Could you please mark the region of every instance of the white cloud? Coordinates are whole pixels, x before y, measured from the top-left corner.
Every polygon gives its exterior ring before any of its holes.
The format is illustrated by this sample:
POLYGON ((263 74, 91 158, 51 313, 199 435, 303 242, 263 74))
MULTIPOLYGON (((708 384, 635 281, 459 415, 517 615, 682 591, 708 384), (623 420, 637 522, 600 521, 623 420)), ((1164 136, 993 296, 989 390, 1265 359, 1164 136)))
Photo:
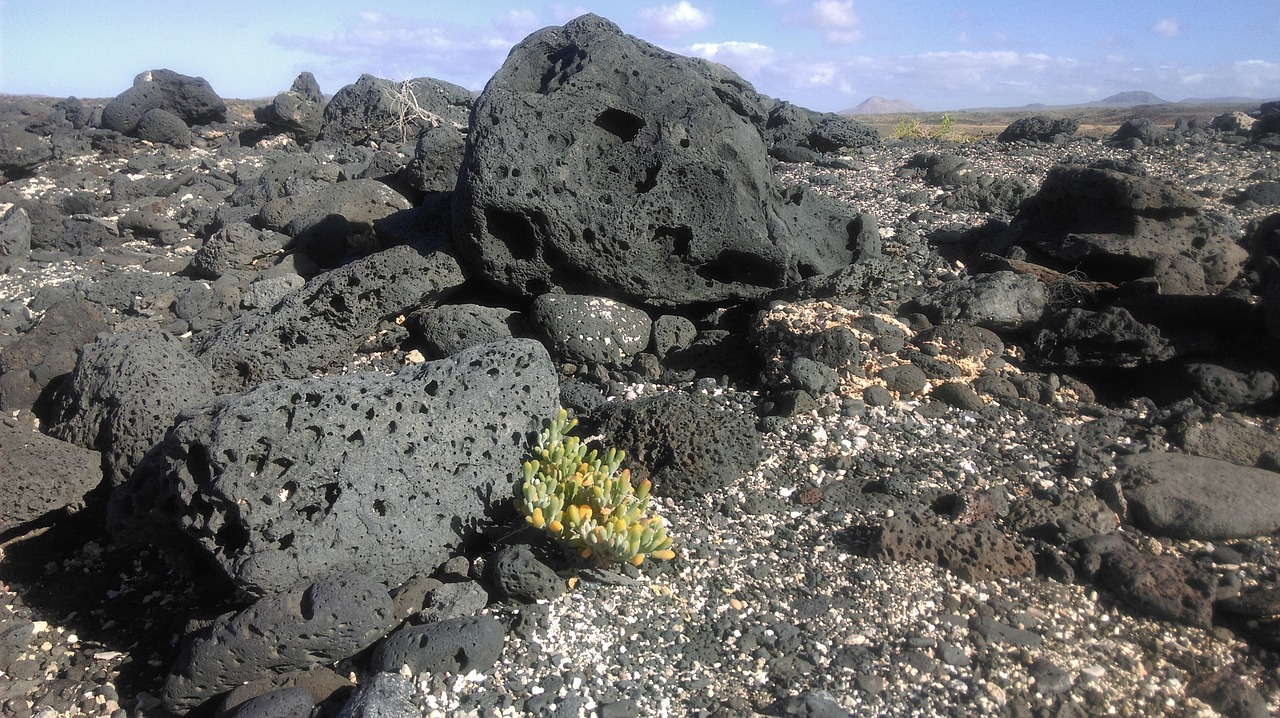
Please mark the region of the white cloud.
POLYGON ((1170 38, 1178 35, 1181 31, 1180 24, 1176 18, 1163 18, 1154 24, 1150 29, 1153 33, 1170 38))
POLYGON ((701 57, 730 67, 743 76, 758 75, 777 62, 778 53, 772 48, 760 43, 734 41, 716 43, 696 43, 689 47, 688 54, 701 57))
POLYGON ((811 4, 804 18, 805 23, 821 31, 827 41, 833 44, 850 44, 862 39, 862 33, 859 27, 861 21, 854 10, 852 0, 818 0, 811 4))
POLYGON ((705 28, 711 24, 711 18, 708 13, 694 6, 686 0, 681 0, 677 4, 646 8, 640 14, 640 20, 645 31, 654 36, 668 38, 674 37, 705 28))

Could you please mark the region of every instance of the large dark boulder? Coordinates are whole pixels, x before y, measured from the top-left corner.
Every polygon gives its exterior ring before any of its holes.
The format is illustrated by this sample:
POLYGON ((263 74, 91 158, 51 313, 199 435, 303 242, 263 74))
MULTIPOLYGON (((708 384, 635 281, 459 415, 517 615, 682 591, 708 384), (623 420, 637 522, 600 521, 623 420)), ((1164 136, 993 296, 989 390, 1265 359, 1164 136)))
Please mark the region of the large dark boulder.
POLYGON ((341 88, 324 107, 320 138, 353 145, 388 142, 396 146, 412 142, 425 129, 442 125, 459 132, 466 127, 473 100, 470 92, 459 86, 432 78, 417 78, 400 83, 364 74, 355 83, 341 88))
POLYGON ((555 408, 558 389, 554 369, 544 348, 534 341, 517 339, 471 348, 450 358, 405 369, 391 376, 375 371, 266 384, 242 394, 225 396, 182 417, 159 446, 112 497, 110 517, 117 534, 172 544, 193 542, 243 591, 256 596, 282 590, 315 576, 354 569, 388 585, 398 585, 424 570, 444 563, 482 523, 508 510, 516 477, 530 437, 555 408))
POLYGON ((285 196, 266 203, 259 212, 260 226, 281 232, 294 238, 294 248, 308 254, 323 266, 336 266, 348 253, 361 254, 377 248, 380 239, 375 228, 378 222, 397 212, 409 209, 413 206, 408 200, 384 183, 371 179, 356 179, 322 187, 316 191, 285 196))
POLYGON ((183 148, 190 147, 193 142, 193 136, 188 126, 183 120, 173 113, 161 108, 154 108, 144 113, 135 126, 134 131, 138 138, 144 140, 155 143, 167 144, 177 148, 183 148))
POLYGON ((107 478, 113 486, 123 483, 146 452, 162 439, 182 408, 212 399, 213 393, 211 373, 205 362, 192 355, 178 339, 158 328, 145 327, 135 330, 103 335, 82 349, 74 371, 60 389, 55 399, 49 432, 52 436, 105 453, 104 465, 107 478))
POLYGON ((187 76, 165 69, 143 72, 135 77, 133 86, 110 101, 103 110, 102 123, 105 128, 132 135, 145 114, 152 109, 162 109, 174 115, 190 126, 226 120, 226 105, 204 78, 187 76))
POLYGON ((810 191, 782 187, 773 175, 762 130, 767 118, 765 101, 744 80, 723 66, 676 55, 622 33, 616 25, 595 15, 584 15, 561 27, 541 29, 517 45, 476 102, 465 159, 454 195, 454 229, 461 256, 485 279, 505 291, 528 297, 559 289, 567 293, 602 294, 639 304, 676 305, 752 297, 807 277, 833 272, 859 257, 859 224, 810 191))
POLYGON ((1239 275, 1248 254, 1233 239, 1238 232, 1225 218, 1207 213, 1200 198, 1172 182, 1159 180, 1114 167, 1058 166, 1051 170, 1036 194, 1024 202, 1010 225, 1009 238, 1064 270, 1082 270, 1090 279, 1117 282, 1147 277, 1179 289, 1165 293, 1190 294, 1213 293, 1223 288, 1239 275), (1187 277, 1187 269, 1173 258, 1186 259, 1203 271, 1203 278, 1187 277))
POLYGON ((199 338, 195 351, 209 361, 215 374, 215 389, 221 392, 238 390, 270 379, 301 378, 348 360, 370 330, 385 318, 433 303, 463 283, 460 266, 450 254, 401 244, 320 275, 271 306, 246 313, 199 338))

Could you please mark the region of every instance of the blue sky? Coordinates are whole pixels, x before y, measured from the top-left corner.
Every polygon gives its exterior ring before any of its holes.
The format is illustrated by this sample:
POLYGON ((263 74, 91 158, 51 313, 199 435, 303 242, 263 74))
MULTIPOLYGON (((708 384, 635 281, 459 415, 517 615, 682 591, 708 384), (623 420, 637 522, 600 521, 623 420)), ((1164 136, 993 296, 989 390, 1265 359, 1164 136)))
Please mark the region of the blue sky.
POLYGON ((127 88, 138 72, 159 67, 204 77, 225 98, 267 97, 287 88, 300 70, 313 71, 325 93, 332 93, 366 73, 397 80, 428 75, 480 90, 514 44, 532 31, 591 11, 609 18, 627 32, 674 51, 709 58, 730 66, 764 93, 824 112, 845 109, 873 95, 905 99, 924 109, 1075 103, 1130 90, 1148 90, 1167 100, 1225 96, 1280 97, 1280 0, 1166 1, 1124 0, 1057 2, 989 0, 979 3, 859 0, 606 0, 574 3, 434 2, 404 0, 283 2, 275 0, 164 3, 136 0, 0 0, 0 93, 110 98, 127 88))

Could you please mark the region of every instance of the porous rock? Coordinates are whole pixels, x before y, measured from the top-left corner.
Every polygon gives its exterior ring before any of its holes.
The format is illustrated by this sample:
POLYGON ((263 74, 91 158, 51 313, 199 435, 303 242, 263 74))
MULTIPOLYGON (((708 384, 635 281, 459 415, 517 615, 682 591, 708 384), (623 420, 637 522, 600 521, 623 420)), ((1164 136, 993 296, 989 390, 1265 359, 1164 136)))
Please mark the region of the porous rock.
POLYGON ((980 580, 1029 575, 1035 572, 1035 562, 1032 555, 989 523, 979 523, 971 525, 956 524, 910 516, 896 516, 887 520, 881 528, 873 545, 872 556, 885 561, 917 560, 932 563, 948 570, 965 580, 980 580))
POLYGON ((406 325, 412 334, 422 342, 429 357, 438 358, 449 356, 470 346, 512 338, 521 327, 522 317, 513 310, 472 304, 446 305, 415 311, 406 318, 406 325))
POLYGON ((424 129, 435 126, 466 127, 473 101, 470 92, 460 86, 432 78, 416 78, 399 83, 365 74, 352 84, 345 86, 336 92, 324 109, 320 138, 350 145, 365 145, 371 142, 390 142, 398 145, 413 141, 424 129))
POLYGON ((1113 306, 1099 311, 1074 308, 1052 314, 1046 318, 1035 336, 1031 348, 1036 359, 1041 365, 1063 367, 1115 367, 1130 368, 1164 361, 1177 355, 1178 351, 1157 327, 1139 321, 1125 308, 1113 306))
POLYGON ((1206 417, 1200 422, 1181 428, 1177 435, 1183 450, 1193 455, 1217 459, 1241 466, 1256 466, 1263 456, 1270 453, 1280 456, 1280 436, 1273 430, 1269 430, 1247 415, 1234 413, 1206 417))
POLYGON ((414 682, 396 672, 382 671, 369 676, 363 681, 337 714, 337 718, 420 718, 423 714, 417 703, 414 682))
POLYGON ((260 271, 270 265, 268 259, 281 255, 290 240, 289 236, 270 230, 258 229, 245 222, 239 222, 220 229, 207 239, 193 257, 188 270, 196 276, 212 279, 216 279, 229 272, 236 271, 260 271))
POLYGON ((1029 327, 1041 319, 1048 304, 1044 283, 1034 277, 1009 271, 998 271, 975 276, 967 275, 955 281, 945 283, 919 300, 920 310, 936 323, 955 323, 976 325, 999 331, 1018 331, 1029 327))
POLYGON ((193 137, 189 127, 181 118, 171 112, 158 107, 147 111, 139 119, 134 129, 134 133, 140 139, 156 143, 167 144, 177 148, 186 148, 192 145, 193 137))
POLYGON ((715 410, 682 393, 665 393, 608 407, 601 426, 605 445, 625 451, 637 479, 651 479, 654 494, 681 500, 703 495, 720 488, 754 468, 761 458, 761 440, 749 420, 739 413, 715 410))
POLYGON ((52 149, 48 139, 24 130, 12 127, 0 128, 0 176, 14 178, 27 174, 42 163, 52 159, 52 149))
POLYGON ((319 134, 323 118, 324 104, 323 96, 313 74, 309 72, 302 72, 294 81, 290 89, 275 96, 270 104, 255 108, 254 117, 259 122, 291 134, 297 143, 301 144, 315 139, 319 134))
POLYGON ((1261 536, 1280 530, 1280 474, 1256 468, 1239 466, 1210 458, 1163 452, 1152 452, 1123 457, 1116 461, 1125 496, 1135 524, 1144 530, 1158 535, 1184 539, 1217 540, 1261 536))
POLYGON ((104 127, 125 134, 133 134, 143 116, 152 109, 162 109, 174 115, 190 126, 226 120, 226 105, 204 78, 187 76, 165 69, 159 69, 142 73, 135 77, 133 86, 113 99, 103 108, 102 121, 104 127))
POLYGON ((773 176, 760 128, 765 116, 761 100, 745 81, 722 66, 675 55, 621 32, 616 25, 595 15, 584 15, 561 27, 540 29, 517 45, 476 102, 466 155, 454 195, 454 227, 460 253, 482 277, 505 291, 531 297, 551 291, 591 294, 606 290, 617 299, 651 305, 677 305, 752 297, 807 277, 834 272, 860 256, 854 217, 843 216, 814 192, 783 188, 773 176))
POLYGON ((1280 380, 1275 372, 1268 368, 1250 367, 1232 367, 1210 362, 1188 362, 1182 369, 1183 377, 1192 384, 1194 397, 1202 404, 1217 409, 1233 410, 1251 407, 1272 400, 1280 390, 1280 380))
POLYGON ((1001 142, 1031 141, 1046 142, 1058 142, 1075 133, 1078 129, 1079 125, 1078 121, 1070 118, 1052 118, 1040 115, 1017 119, 1009 125, 998 135, 997 140, 1001 142))
POLYGON ((329 667, 318 666, 300 670, 288 671, 254 679, 237 687, 226 694, 221 705, 221 715, 230 716, 242 705, 258 697, 284 690, 300 689, 308 695, 310 706, 347 698, 351 692, 352 684, 347 677, 339 675, 329 667))
POLYGON ((462 284, 461 270, 454 258, 447 253, 402 244, 324 273, 270 307, 248 312, 199 338, 196 351, 210 362, 215 374, 215 389, 221 392, 239 390, 270 379, 299 378, 348 360, 367 332, 385 317, 435 302, 462 284))
POLYGON ((241 611, 219 617, 210 627, 188 637, 164 684, 160 697, 168 710, 183 711, 245 682, 282 669, 297 669, 329 664, 349 657, 378 641, 394 623, 394 609, 384 586, 361 574, 350 572, 324 576, 301 586, 265 596, 241 611))
POLYGON ((30 257, 32 226, 31 220, 25 209, 14 206, 0 212, 0 273, 7 272, 12 267, 26 262, 30 257))
POLYGON ((397 212, 410 209, 412 205, 407 199, 382 182, 370 179, 357 179, 326 186, 312 192, 287 196, 267 202, 258 213, 263 227, 276 230, 293 237, 295 248, 312 256, 324 266, 334 266, 349 253, 363 253, 377 248, 376 226, 378 222, 397 212))
POLYGON ((0 444, 4 445, 3 459, 0 463, 0 507, 0 536, 52 511, 63 509, 76 510, 84 505, 84 496, 102 482, 101 454, 49 437, 36 431, 33 424, 6 416, 0 423, 0 444))
POLYGON ((1160 277, 1151 271, 1157 259, 1181 255, 1201 263, 1205 270, 1205 287, 1200 292, 1214 292, 1228 285, 1240 272, 1248 254, 1231 239, 1235 231, 1224 219, 1206 214, 1201 199, 1177 184, 1107 167, 1061 166, 1052 168, 1036 194, 1026 201, 1009 226, 1010 239, 1058 261, 1065 270, 1080 270, 1094 280, 1125 281, 1146 276, 1160 277))
POLYGON ((413 157, 407 166, 407 177, 409 185, 415 189, 426 192, 450 192, 454 189, 465 154, 466 138, 458 129, 450 125, 440 125, 423 130, 416 143, 413 157))
POLYGON ((37 325, 0 351, 0 409, 10 411, 19 409, 32 410, 51 383, 74 370, 78 350, 108 326, 102 314, 89 302, 68 298, 49 307, 37 325))
POLYGON ((507 597, 523 601, 534 601, 554 598, 565 592, 565 583, 550 567, 538 560, 527 546, 519 545, 502 549, 494 555, 490 567, 491 580, 496 588, 507 597))
POLYGON ((310 693, 304 689, 295 687, 280 689, 254 697, 240 704, 232 711, 226 713, 224 718, 309 718, 315 705, 310 693))
POLYGON ((396 672, 406 665, 414 672, 439 673, 447 671, 459 675, 474 671, 482 673, 491 668, 502 654, 505 632, 500 622, 491 615, 451 619, 423 625, 403 628, 391 634, 376 647, 371 660, 372 670, 396 672))
POLYGON ((213 398, 212 375, 207 365, 189 352, 178 339, 158 328, 145 327, 102 336, 82 349, 74 370, 57 394, 48 431, 51 435, 76 444, 104 452, 104 467, 108 481, 115 487, 129 477, 144 454, 162 439, 181 409, 213 398))
POLYGON ((1103 585, 1132 607, 1150 616, 1194 626, 1207 627, 1211 625, 1216 582, 1213 575, 1198 568, 1187 559, 1175 556, 1146 554, 1132 549, 1123 549, 1103 555, 1099 579, 1103 585))
POLYGON ((544 294, 534 300, 529 311, 530 320, 546 339, 553 355, 568 361, 615 365, 622 363, 630 356, 644 350, 649 345, 653 322, 645 312, 604 297, 574 295, 544 294))
POLYGON ((519 467, 529 437, 555 408, 557 385, 549 357, 538 342, 516 339, 469 349, 447 359, 407 368, 391 376, 376 372, 269 383, 242 394, 225 396, 183 417, 127 483, 113 494, 109 515, 116 534, 172 543, 175 530, 187 534, 245 592, 257 595, 286 588, 310 576, 355 569, 389 585, 400 585, 423 568, 443 563, 478 524, 508 503, 514 489, 513 467, 519 467))

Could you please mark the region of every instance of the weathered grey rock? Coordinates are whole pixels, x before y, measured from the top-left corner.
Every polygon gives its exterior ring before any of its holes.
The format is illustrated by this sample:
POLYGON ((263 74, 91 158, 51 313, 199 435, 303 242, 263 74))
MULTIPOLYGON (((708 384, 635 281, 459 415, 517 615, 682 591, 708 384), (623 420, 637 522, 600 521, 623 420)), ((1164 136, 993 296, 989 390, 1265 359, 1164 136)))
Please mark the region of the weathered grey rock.
POLYGON ((888 561, 920 560, 929 562, 951 571, 964 580, 981 580, 1034 574, 1035 562, 1032 555, 989 523, 962 525, 907 516, 896 516, 887 520, 880 531, 872 551, 874 557, 888 561))
POLYGON ((368 332, 386 317, 437 301, 462 284, 462 273, 455 259, 447 253, 401 244, 318 276, 271 307, 249 312, 199 338, 196 352, 208 360, 215 374, 215 389, 222 392, 239 390, 270 379, 299 378, 347 361, 368 332))
POLYGON ((1181 448, 1190 454, 1224 461, 1241 466, 1256 466, 1264 455, 1270 453, 1280 456, 1280 434, 1259 424, 1256 419, 1241 414, 1229 413, 1224 415, 1209 417, 1199 423, 1187 427, 1180 432, 1181 448))
POLYGON ((422 130, 415 147, 414 156, 406 168, 410 187, 425 192, 450 192, 455 188, 460 168, 465 155, 466 137, 459 129, 451 125, 442 124, 422 130))
POLYGON ((549 567, 537 559, 526 545, 518 545, 502 549, 493 556, 490 571, 491 580, 500 593, 510 598, 530 602, 554 598, 565 592, 566 588, 565 582, 549 567))
POLYGON ((358 573, 340 573, 317 579, 298 587, 265 596, 244 610, 219 617, 204 631, 188 636, 159 696, 167 709, 181 712, 245 682, 282 669, 297 669, 329 664, 349 657, 373 644, 394 625, 394 612, 391 600, 382 584, 358 573))
POLYGON ((220 229, 207 239, 193 257, 189 269, 194 275, 211 279, 216 279, 231 271, 260 271, 270 266, 270 260, 281 255, 291 240, 288 236, 271 230, 259 230, 247 223, 242 222, 220 229))
POLYGON ((0 213, 0 273, 6 272, 12 267, 24 263, 29 259, 31 247, 32 224, 29 216, 25 209, 14 206, 0 213))
POLYGON ((955 381, 957 382, 945 382, 934 388, 930 395, 934 399, 954 408, 975 412, 981 411, 985 404, 972 387, 968 383, 955 381))
POLYGON ((226 396, 183 417, 127 484, 113 494, 110 515, 116 533, 172 543, 175 530, 187 534, 243 590, 254 595, 281 590, 308 577, 354 569, 389 585, 399 585, 425 568, 442 564, 482 520, 508 504, 529 437, 555 409, 557 385, 550 359, 538 342, 517 339, 468 349, 451 358, 404 369, 393 376, 371 371, 333 377, 268 383, 244 394, 226 396))
POLYGON ((1161 536, 1206 540, 1254 537, 1280 531, 1280 474, 1255 468, 1238 466, 1214 459, 1173 453, 1153 452, 1117 458, 1118 475, 1135 524, 1144 530, 1161 536))
POLYGON ((6 415, 0 422, 0 497, 0 536, 22 525, 37 519, 52 511, 63 509, 75 511, 84 506, 84 496, 102 482, 101 454, 46 436, 36 430, 33 423, 6 415))
POLYGON ((1233 410, 1251 407, 1269 401, 1280 391, 1280 379, 1274 371, 1266 368, 1232 368, 1221 364, 1205 362, 1190 362, 1182 368, 1182 374, 1193 386, 1193 395, 1201 404, 1221 410, 1233 410))
POLYGON ((1034 277, 1009 271, 998 271, 992 273, 965 276, 957 280, 945 283, 919 300, 920 310, 936 323, 955 323, 976 325, 999 331, 1016 331, 1028 328, 1043 317, 1047 303, 1044 283, 1034 277))
POLYGON ((384 671, 373 674, 360 683, 355 692, 343 706, 336 718, 422 718, 422 712, 416 699, 416 690, 413 681, 395 672, 384 671))
POLYGON ((445 305, 416 311, 407 317, 406 324, 415 337, 421 340, 430 358, 443 358, 474 345, 508 339, 523 332, 522 317, 511 309, 471 304, 445 305))
POLYGON ((269 201, 258 213, 263 227, 276 230, 293 237, 295 249, 310 255, 324 266, 334 266, 348 254, 361 254, 379 248, 380 241, 376 231, 378 222, 397 212, 410 209, 412 205, 406 198, 382 182, 370 179, 357 179, 326 186, 314 192, 292 195, 269 201))
POLYGON ((455 128, 466 127, 473 100, 469 91, 457 85, 431 78, 416 78, 400 83, 364 74, 355 83, 341 88, 331 99, 324 109, 320 138, 352 145, 389 142, 396 146, 411 142, 425 129, 439 125, 455 128))
POLYGON ((181 410, 213 399, 212 374, 205 363, 190 353, 180 341, 158 328, 145 327, 100 337, 82 349, 74 370, 59 391, 54 403, 49 433, 57 438, 103 452, 106 477, 113 487, 124 483, 145 453, 161 440, 181 410))
POLYGON ((1202 627, 1211 626, 1216 579, 1211 573, 1199 569, 1187 559, 1169 555, 1156 556, 1129 549, 1124 549, 1103 555, 1099 579, 1102 584, 1135 609, 1156 618, 1202 627))
POLYGON ((1042 328, 1034 338, 1033 349, 1036 360, 1045 366, 1074 367, 1134 367, 1151 364, 1173 358, 1178 352, 1156 327, 1140 322, 1127 310, 1119 307, 1108 307, 1098 312, 1076 308, 1057 313, 1046 319, 1042 328))
POLYGON ((1228 285, 1241 271, 1247 254, 1234 240, 1237 230, 1225 218, 1205 213, 1201 198, 1170 181, 1162 181, 1116 169, 1099 167, 1059 166, 1051 170, 1035 195, 1024 203, 1008 229, 1010 239, 1059 261, 1064 270, 1082 270, 1090 279, 1116 282, 1154 275, 1151 270, 1158 259, 1181 255, 1200 263, 1205 268, 1205 288, 1199 293, 1213 293, 1228 285))
POLYGON ((319 135, 323 119, 324 105, 323 96, 313 74, 309 72, 302 72, 294 81, 290 90, 276 95, 270 104, 254 108, 254 118, 264 124, 291 134, 296 142, 302 144, 315 139, 319 135))
POLYGON ((652 322, 646 312, 603 297, 553 294, 544 294, 534 300, 528 312, 532 323, 546 339, 553 355, 568 361, 618 365, 634 354, 644 350, 648 346, 652 331, 652 322))
POLYGON ((1001 142, 1029 141, 1048 142, 1059 142, 1073 134, 1078 130, 1079 122, 1070 118, 1052 118, 1045 116, 1037 115, 1016 120, 1003 130, 996 139, 1001 142))
POLYGON ((181 75, 166 68, 142 73, 135 77, 133 86, 110 101, 103 110, 102 121, 104 127, 126 134, 133 134, 142 117, 151 109, 162 109, 176 116, 189 126, 226 120, 226 105, 204 78, 181 75))
POLYGON ((79 349, 107 327, 105 317, 91 304, 82 300, 69 299, 58 302, 49 308, 36 326, 22 335, 0 353, 0 410, 11 411, 21 409, 30 411, 40 402, 41 396, 54 381, 68 374, 74 369, 79 349))
POLYGON ((563 26, 541 29, 517 45, 476 102, 466 156, 454 196, 454 229, 461 256, 484 278, 505 291, 531 297, 554 291, 586 294, 607 293, 622 301, 668 306, 752 297, 810 276, 831 273, 859 257, 858 225, 813 192, 780 186, 772 173, 761 131, 766 118, 761 99, 746 82, 723 66, 678 56, 622 33, 615 24, 594 15, 585 15, 563 26))
POLYGON ((750 421, 741 414, 718 410, 704 405, 682 393, 665 393, 608 407, 601 427, 605 445, 626 451, 635 480, 651 479, 654 494, 679 500, 697 497, 723 487, 752 469, 759 463, 761 450, 760 439, 750 421))
POLYGON ((156 143, 167 144, 177 148, 186 148, 191 146, 193 142, 193 136, 187 124, 178 116, 167 110, 158 107, 147 111, 139 119, 134 129, 134 134, 140 139, 156 143))
POLYGON ((660 358, 665 357, 672 352, 687 348, 691 345, 697 335, 697 328, 692 321, 684 317, 675 315, 661 315, 654 320, 653 324, 651 345, 653 352, 660 358))
MULTIPOLYGON (((338 180, 339 164, 321 161, 314 155, 309 153, 277 156, 272 163, 258 174, 240 178, 237 187, 228 198, 228 202, 237 207, 258 207, 278 198, 312 193, 333 185, 338 180)), ((279 222, 283 227, 287 220, 279 222)))
POLYGON ((500 621, 488 615, 449 620, 401 629, 391 634, 376 647, 371 660, 371 666, 374 671, 398 672, 403 665, 408 665, 413 672, 441 673, 446 671, 460 675, 473 671, 483 673, 490 669, 501 656, 505 632, 500 621))
POLYGON ((293 687, 280 689, 254 697, 240 704, 232 711, 225 714, 225 718, 309 718, 315 705, 310 693, 302 688, 293 687))
POLYGON ((52 148, 49 139, 17 128, 7 127, 0 130, 0 176, 15 178, 29 173, 42 163, 52 159, 52 148))
MULTIPOLYGON (((221 704, 220 716, 233 716, 240 706, 259 697, 285 690, 301 689, 309 698, 309 705, 313 706, 345 697, 351 690, 351 681, 324 665, 300 670, 287 671, 257 678, 239 686, 227 693, 221 704)), ((285 699, 290 701, 297 700, 300 706, 301 700, 299 695, 296 699, 285 699)), ((306 718, 310 709, 302 715, 306 718)))
POLYGON ((1145 117, 1136 117, 1125 121, 1112 135, 1108 137, 1108 141, 1130 147, 1139 148, 1146 146, 1155 146, 1171 144, 1175 141, 1176 135, 1173 131, 1159 128, 1152 119, 1145 117), (1138 145, 1125 144, 1126 140, 1138 140, 1138 145))

